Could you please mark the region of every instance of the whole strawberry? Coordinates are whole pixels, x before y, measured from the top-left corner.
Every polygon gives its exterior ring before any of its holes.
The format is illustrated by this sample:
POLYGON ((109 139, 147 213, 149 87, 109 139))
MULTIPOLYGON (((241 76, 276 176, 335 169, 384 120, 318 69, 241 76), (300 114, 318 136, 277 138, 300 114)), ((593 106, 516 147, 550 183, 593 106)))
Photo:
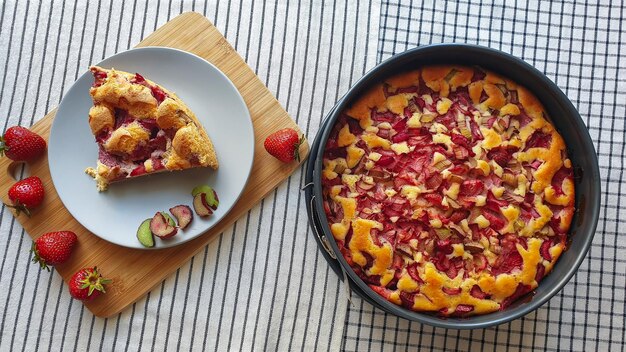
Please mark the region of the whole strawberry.
POLYGON ((294 160, 300 161, 299 150, 300 145, 304 142, 304 136, 299 137, 297 132, 290 128, 285 128, 273 133, 266 138, 264 142, 264 146, 267 152, 278 159, 286 163, 288 163, 294 160))
POLYGON ((17 182, 9 189, 8 194, 9 199, 12 201, 13 205, 6 205, 15 209, 16 209, 18 216, 22 211, 30 217, 30 210, 36 207, 42 203, 44 196, 44 190, 42 182, 37 176, 32 176, 17 182))
POLYGON ((42 137, 26 128, 18 126, 8 128, 3 137, 0 137, 0 155, 3 153, 12 160, 19 161, 30 161, 40 156, 46 150, 46 142, 42 137))
POLYGON ((84 268, 75 273, 68 282, 70 295, 75 299, 83 301, 88 301, 96 298, 102 293, 106 293, 104 285, 112 283, 112 280, 103 278, 97 269, 96 267, 91 268, 84 268))
POLYGON ((46 233, 33 242, 31 250, 34 254, 32 261, 39 264, 41 268, 49 271, 48 265, 55 265, 62 264, 70 258, 74 247, 77 241, 77 237, 75 233, 70 231, 58 231, 46 233))

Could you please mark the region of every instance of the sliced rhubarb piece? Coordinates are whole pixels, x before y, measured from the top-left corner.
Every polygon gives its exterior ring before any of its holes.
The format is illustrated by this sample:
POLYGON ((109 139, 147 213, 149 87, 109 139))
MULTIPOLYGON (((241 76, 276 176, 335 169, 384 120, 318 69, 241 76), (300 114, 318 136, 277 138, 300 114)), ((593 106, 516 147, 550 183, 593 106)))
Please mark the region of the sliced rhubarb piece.
POLYGON ((537 265, 537 270, 536 272, 535 279, 538 283, 545 275, 545 267, 542 262, 537 265))
POLYGON ((205 199, 204 201, 206 206, 214 211, 216 210, 219 205, 219 199, 215 190, 211 187, 207 185, 201 185, 196 187, 192 191, 192 196, 196 197, 198 194, 203 193, 205 194, 205 199))
POLYGON ((144 246, 149 248, 154 247, 155 242, 154 241, 154 236, 150 228, 151 220, 150 218, 143 221, 139 227, 137 231, 137 237, 140 243, 144 246))
POLYGON ((130 176, 133 177, 139 176, 145 174, 146 172, 145 166, 142 164, 141 164, 135 168, 131 171, 130 176))
POLYGON ((541 244, 540 251, 541 255, 545 260, 550 261, 552 260, 552 256, 550 252, 550 249, 552 245, 552 241, 548 238, 544 240, 545 241, 541 244))
POLYGON ((470 295, 476 298, 480 299, 484 299, 489 297, 489 295, 482 291, 480 287, 478 285, 474 285, 471 290, 470 293, 470 295))
POLYGON ((492 271, 494 275, 498 275, 502 273, 511 273, 515 268, 520 269, 523 264, 523 258, 515 248, 511 248, 503 251, 497 259, 492 271))
POLYGON ((197 194, 202 193, 208 193, 212 191, 212 189, 210 186, 206 185, 200 185, 195 187, 194 187, 191 194, 195 197, 197 194))
POLYGON ((505 168, 511 159, 513 154, 519 149, 513 146, 508 146, 506 147, 500 146, 490 150, 487 154, 489 158, 493 160, 501 166, 505 168))
POLYGON ((205 200, 207 204, 211 207, 213 211, 217 210, 217 209, 219 205, 219 199, 217 194, 215 190, 213 188, 212 192, 206 193, 205 196, 205 200))
POLYGON ((195 196, 194 197, 193 204, 196 214, 202 217, 205 217, 213 214, 213 210, 207 205, 205 203, 205 193, 199 193, 195 196))
POLYGON ((190 207, 186 205, 178 205, 169 209, 170 213, 177 219, 178 226, 181 230, 186 228, 188 224, 192 221, 193 217, 192 211, 190 207))
POLYGON ((444 293, 448 294, 449 295, 457 295, 461 293, 462 291, 463 290, 459 287, 454 288, 444 287, 443 287, 442 289, 444 293))
POLYGON ((172 238, 177 232, 177 228, 170 223, 170 219, 173 223, 173 220, 163 212, 157 212, 150 222, 150 231, 156 236, 162 239, 172 238))
POLYGON ((483 189, 484 189, 484 185, 482 181, 475 179, 471 179, 473 180, 467 180, 462 182, 460 189, 460 194, 466 196, 475 196, 482 193, 483 189))
POLYGON ((450 216, 448 220, 453 223, 456 224, 465 219, 469 216, 470 212, 467 210, 455 210, 450 216))
POLYGON ((407 267, 407 271, 409 275, 410 275, 412 279, 419 283, 422 283, 423 281, 419 275, 417 268, 417 263, 413 263, 407 267))
POLYGON ((438 249, 437 250, 444 254, 451 254, 453 251, 452 245, 450 240, 448 239, 444 239, 446 240, 437 240, 434 246, 438 249))
POLYGON ((532 134, 526 142, 524 150, 527 150, 531 148, 544 148, 548 149, 550 145, 552 140, 552 134, 547 134, 539 130, 537 130, 532 134))
POLYGON ((409 309, 413 309, 415 297, 415 294, 406 292, 401 290, 400 294, 400 298, 403 306, 409 309))
POLYGON ((509 306, 520 298, 525 295, 532 290, 531 286, 520 283, 513 294, 502 301, 501 305, 501 309, 503 309, 509 306))
POLYGON ((470 305, 462 304, 460 304, 456 307, 455 312, 455 313, 460 314, 466 314, 471 312, 474 310, 474 306, 470 305))
POLYGON ((474 271, 479 272, 486 268, 488 262, 484 254, 480 253, 475 253, 477 254, 473 254, 473 259, 474 271))
POLYGON ((467 242, 469 243, 465 243, 464 246, 465 250, 470 252, 472 254, 482 253, 484 249, 482 245, 480 243, 476 242, 467 242))
POLYGON ((174 220, 169 214, 165 212, 161 212, 164 217, 167 221, 170 226, 176 227, 176 224, 174 220))

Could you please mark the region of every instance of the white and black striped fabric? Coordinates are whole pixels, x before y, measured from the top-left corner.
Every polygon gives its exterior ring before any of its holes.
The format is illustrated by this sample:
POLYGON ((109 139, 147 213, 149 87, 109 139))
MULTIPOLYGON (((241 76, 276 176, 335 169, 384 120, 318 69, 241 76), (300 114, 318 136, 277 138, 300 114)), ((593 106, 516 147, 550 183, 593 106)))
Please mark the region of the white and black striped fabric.
POLYGON ((303 176, 299 170, 269 196, 147 296, 117 316, 107 319, 96 318, 79 303, 71 300, 59 275, 38 270, 30 261, 30 240, 4 206, 0 216, 0 351, 134 350, 267 350, 271 351, 314 350, 417 350, 440 351, 463 350, 548 350, 605 351, 623 350, 626 337, 625 312, 626 262, 619 253, 626 248, 624 185, 626 86, 624 66, 624 2, 433 1, 254 1, 250 0, 172 1, 55 0, 38 2, 0 0, 0 114, 3 131, 10 125, 31 125, 56 106, 74 81, 88 65, 133 46, 166 21, 185 11, 203 12, 229 40, 312 140, 325 114, 356 79, 375 64, 397 52, 420 45, 442 42, 466 42, 491 46, 523 58, 553 79, 576 105, 587 124, 599 155, 602 180, 602 212, 593 247, 578 273, 559 294, 539 310, 509 324, 485 330, 463 331, 436 329, 392 317, 353 296, 354 306, 347 307, 342 285, 321 256, 309 230, 301 191, 303 176))
MULTIPOLYGON (((96 318, 79 303, 71 299, 65 285, 57 274, 41 271, 30 262, 30 239, 5 207, 0 214, 0 351, 103 351, 122 350, 247 351, 340 350, 347 305, 342 285, 320 254, 308 226, 302 187, 303 173, 297 172, 173 275, 142 299, 117 316, 106 319, 96 318)), ((376 63, 380 0, 326 2, 318 1, 305 2, 216 0, 195 2, 166 0, 145 1, 70 0, 32 1, 0 0, 0 113, 3 131, 10 125, 31 125, 56 106, 77 77, 91 64, 134 45, 176 15, 188 11, 202 12, 214 23, 274 94, 310 139, 314 138, 324 115, 356 79, 376 63)))
POLYGON ((599 157, 602 191, 600 218, 592 248, 577 273, 559 294, 538 310, 508 324, 484 330, 464 331, 435 328, 391 316, 356 298, 347 313, 343 349, 347 351, 402 351, 406 350, 443 351, 624 351, 626 310, 625 300, 626 264, 623 253, 626 249, 626 129, 626 38, 624 1, 495 1, 382 1, 377 62, 412 47, 441 42, 460 42, 484 45, 510 53, 525 60, 543 72, 562 89, 578 109, 589 130, 599 157))

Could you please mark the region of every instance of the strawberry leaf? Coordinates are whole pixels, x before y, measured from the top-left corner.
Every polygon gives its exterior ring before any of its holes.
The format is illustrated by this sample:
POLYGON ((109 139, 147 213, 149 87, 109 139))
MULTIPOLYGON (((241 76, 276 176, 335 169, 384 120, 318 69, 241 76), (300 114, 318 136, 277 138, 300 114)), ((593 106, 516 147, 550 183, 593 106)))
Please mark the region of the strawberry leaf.
POLYGON ((304 135, 301 135, 300 139, 294 147, 294 159, 298 162, 300 162, 300 158, 299 149, 302 144, 305 140, 305 139, 304 135))
POLYGON ((45 269, 50 272, 50 269, 47 264, 43 258, 41 258, 38 251, 37 251, 35 242, 33 241, 30 252, 33 253, 32 263, 37 263, 39 264, 41 269, 45 269))

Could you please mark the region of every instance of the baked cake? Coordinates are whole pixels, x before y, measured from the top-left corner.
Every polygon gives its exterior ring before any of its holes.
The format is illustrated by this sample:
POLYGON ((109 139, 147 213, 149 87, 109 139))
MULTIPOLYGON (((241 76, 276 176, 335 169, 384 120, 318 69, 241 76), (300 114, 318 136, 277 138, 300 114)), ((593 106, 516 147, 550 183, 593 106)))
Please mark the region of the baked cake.
POLYGON ((533 289, 552 268, 566 246, 567 235, 574 211, 574 186, 572 165, 562 138, 549 121, 543 106, 531 92, 508 79, 476 67, 450 66, 431 66, 395 76, 373 87, 344 112, 332 130, 325 148, 322 176, 325 211, 333 235, 344 257, 359 277, 385 299, 412 310, 433 312, 445 316, 465 316, 501 310, 533 289))
POLYGON ((90 69, 94 76, 94 83, 90 91, 94 104, 89 113, 89 124, 99 148, 97 168, 87 168, 86 172, 96 180, 99 191, 106 190, 110 183, 157 172, 187 169, 197 167, 205 167, 218 168, 218 162, 212 142, 193 112, 172 92, 138 74, 92 66, 90 69))

